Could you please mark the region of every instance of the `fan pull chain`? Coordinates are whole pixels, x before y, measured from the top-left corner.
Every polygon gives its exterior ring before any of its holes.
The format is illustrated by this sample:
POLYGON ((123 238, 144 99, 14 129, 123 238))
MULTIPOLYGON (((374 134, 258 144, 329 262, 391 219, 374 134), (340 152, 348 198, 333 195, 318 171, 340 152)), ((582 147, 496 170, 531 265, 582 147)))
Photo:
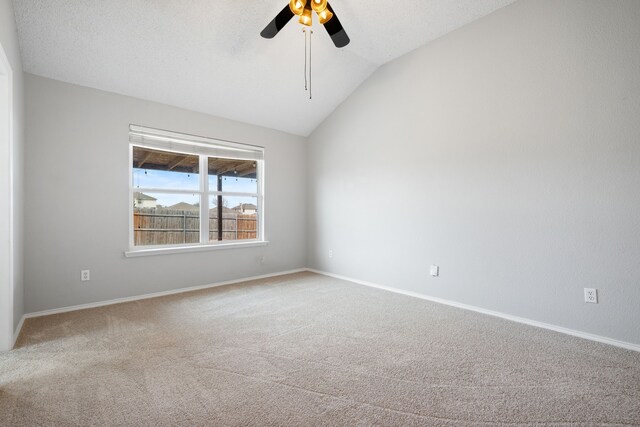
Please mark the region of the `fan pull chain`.
POLYGON ((304 69, 305 87, 305 91, 309 91, 309 99, 312 99, 311 84, 311 37, 314 31, 310 29, 308 33, 308 40, 307 37, 307 29, 303 28, 304 35, 305 39, 305 60, 304 69), (308 44, 308 50, 307 47, 307 42, 308 44))
POLYGON ((313 32, 313 30, 310 30, 309 39, 309 97, 310 101, 312 99, 311 80, 312 69, 311 58, 311 51, 312 53, 311 44, 311 40, 313 32))
POLYGON ((308 90, 307 85, 307 33, 306 28, 303 28, 304 37, 305 45, 304 67, 305 90, 306 91, 308 90))

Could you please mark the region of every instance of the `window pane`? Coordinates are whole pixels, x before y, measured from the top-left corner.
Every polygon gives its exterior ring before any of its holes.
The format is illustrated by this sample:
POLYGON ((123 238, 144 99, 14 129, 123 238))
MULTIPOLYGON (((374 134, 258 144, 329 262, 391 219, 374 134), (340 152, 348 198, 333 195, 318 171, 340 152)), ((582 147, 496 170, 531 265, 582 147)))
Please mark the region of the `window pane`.
POLYGON ((199 186, 199 157, 196 155, 191 155, 138 147, 133 146, 133 188, 179 189, 198 190, 199 186))
POLYGON ((133 197, 134 208, 133 219, 134 242, 135 246, 159 245, 172 245, 194 243, 199 243, 200 223, 200 195, 180 194, 148 193, 134 192, 133 197))
POLYGON ((258 187, 256 169, 257 165, 256 161, 250 160, 241 160, 225 159, 209 157, 208 162, 209 186, 210 191, 242 192, 251 193, 257 193, 258 187), (218 177, 222 178, 218 181, 218 177))
POLYGON ((209 211, 209 237, 210 241, 228 240, 237 240, 258 239, 258 232, 257 197, 221 197, 222 205, 218 204, 219 198, 216 196, 210 196, 209 211), (220 213, 222 220, 222 226, 220 229, 220 213))

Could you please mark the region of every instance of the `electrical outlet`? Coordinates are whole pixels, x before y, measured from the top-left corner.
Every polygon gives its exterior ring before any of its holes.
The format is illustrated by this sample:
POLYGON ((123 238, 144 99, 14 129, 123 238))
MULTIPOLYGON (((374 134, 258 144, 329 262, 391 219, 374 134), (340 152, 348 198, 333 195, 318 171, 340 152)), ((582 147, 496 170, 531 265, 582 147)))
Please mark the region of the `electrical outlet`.
POLYGON ((81 273, 81 281, 89 281, 90 279, 90 270, 82 270, 81 273))
POLYGON ((440 276, 439 275, 439 266, 435 265, 431 265, 430 270, 430 272, 431 276, 436 277, 440 276))
POLYGON ((265 265, 267 261, 266 257, 267 256, 263 255, 259 258, 259 262, 261 265, 265 265))
POLYGON ((333 250, 330 249, 328 253, 328 255, 330 259, 333 258, 333 250))
POLYGON ((598 303, 597 290, 598 289, 590 288, 584 288, 584 298, 586 303, 592 303, 596 304, 598 303))

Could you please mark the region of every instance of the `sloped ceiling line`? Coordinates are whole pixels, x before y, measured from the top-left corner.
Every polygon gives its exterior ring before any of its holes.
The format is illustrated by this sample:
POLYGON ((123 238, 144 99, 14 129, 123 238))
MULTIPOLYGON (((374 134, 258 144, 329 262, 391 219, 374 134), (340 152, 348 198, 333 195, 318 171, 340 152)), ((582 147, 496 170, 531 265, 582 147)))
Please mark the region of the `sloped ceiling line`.
POLYGON ((144 0, 13 0, 25 72, 58 80, 171 105, 307 137, 342 102, 381 65, 466 24, 511 3, 516 0, 407 0, 400 2, 385 0, 333 0, 332 5, 352 40, 344 49, 336 49, 325 31, 318 31, 314 43, 314 98, 310 101, 303 87, 304 41, 299 23, 291 22, 272 40, 259 37, 260 30, 282 9, 287 0, 259 0, 243 3, 239 9, 237 0, 150 1, 144 0))

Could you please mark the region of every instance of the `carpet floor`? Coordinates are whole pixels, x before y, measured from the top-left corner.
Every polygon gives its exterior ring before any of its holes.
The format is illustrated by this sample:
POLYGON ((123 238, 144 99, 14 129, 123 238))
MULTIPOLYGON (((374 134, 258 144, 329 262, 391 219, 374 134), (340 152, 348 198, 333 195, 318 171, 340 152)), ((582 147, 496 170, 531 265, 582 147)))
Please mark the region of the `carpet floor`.
POLYGON ((211 289, 31 319, 26 321, 16 349, 0 354, 0 424, 58 426, 89 425, 139 426, 214 425, 236 426, 245 425, 443 425, 640 425, 640 353, 629 351, 491 317, 309 273, 301 273, 211 289))

